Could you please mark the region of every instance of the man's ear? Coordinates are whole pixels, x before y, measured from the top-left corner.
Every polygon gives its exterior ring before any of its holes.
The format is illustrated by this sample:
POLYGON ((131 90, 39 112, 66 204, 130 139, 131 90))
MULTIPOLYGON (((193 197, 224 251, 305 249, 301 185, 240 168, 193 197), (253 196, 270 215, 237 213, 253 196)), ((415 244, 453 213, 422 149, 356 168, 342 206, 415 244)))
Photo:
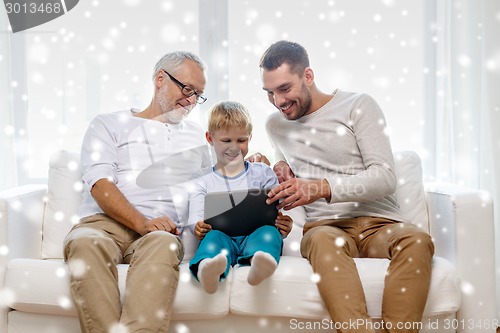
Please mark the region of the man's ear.
POLYGON ((314 81, 314 74, 313 70, 309 67, 306 67, 304 71, 304 79, 307 85, 311 85, 314 81))
POLYGON ((252 134, 251 132, 248 138, 249 143, 250 142, 252 138, 252 134))
POLYGON ((205 134, 207 142, 211 145, 213 145, 213 139, 209 131, 208 130, 205 134))
POLYGON ((158 90, 162 85, 164 83, 166 74, 161 70, 156 74, 154 82, 155 84, 155 86, 158 90))

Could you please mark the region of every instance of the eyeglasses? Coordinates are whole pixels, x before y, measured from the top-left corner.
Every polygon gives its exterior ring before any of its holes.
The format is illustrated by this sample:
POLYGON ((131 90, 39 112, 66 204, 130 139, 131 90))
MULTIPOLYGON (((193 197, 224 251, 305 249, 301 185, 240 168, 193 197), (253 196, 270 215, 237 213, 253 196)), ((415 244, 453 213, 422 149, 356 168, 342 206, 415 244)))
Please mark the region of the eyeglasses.
POLYGON ((207 99, 206 97, 201 94, 197 92, 191 87, 185 84, 184 84, 178 80, 166 71, 166 70, 162 69, 163 72, 168 75, 170 79, 176 83, 181 89, 181 93, 182 92, 184 96, 189 97, 196 95, 196 102, 199 104, 203 104, 207 99))

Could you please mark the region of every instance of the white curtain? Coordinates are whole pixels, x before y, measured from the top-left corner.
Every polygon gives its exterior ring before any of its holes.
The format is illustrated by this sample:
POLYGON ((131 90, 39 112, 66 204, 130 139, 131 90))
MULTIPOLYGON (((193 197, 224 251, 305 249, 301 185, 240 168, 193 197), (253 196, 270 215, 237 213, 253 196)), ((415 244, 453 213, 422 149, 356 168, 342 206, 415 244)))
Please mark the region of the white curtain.
MULTIPOLYGON (((500 0, 426 0, 425 17, 425 99, 425 145, 428 154, 424 166, 427 178, 451 182, 488 191, 493 197, 495 207, 496 249, 496 267, 500 267, 500 182, 500 0)), ((497 271, 497 301, 500 310, 500 271, 497 271)))
POLYGON ((14 123, 14 116, 12 98, 12 92, 16 87, 16 83, 11 80, 10 62, 11 64, 10 38, 11 32, 7 33, 6 28, 8 25, 8 20, 5 11, 0 11, 0 26, 3 31, 0 34, 0 190, 8 189, 17 185, 15 146, 15 137, 16 133, 14 123))

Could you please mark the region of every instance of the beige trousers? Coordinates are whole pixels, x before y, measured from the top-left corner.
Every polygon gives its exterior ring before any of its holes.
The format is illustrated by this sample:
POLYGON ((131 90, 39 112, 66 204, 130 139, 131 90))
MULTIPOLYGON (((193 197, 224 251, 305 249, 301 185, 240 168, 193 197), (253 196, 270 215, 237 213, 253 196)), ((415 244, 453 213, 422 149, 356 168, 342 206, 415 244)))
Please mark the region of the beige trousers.
POLYGON ((84 219, 70 231, 64 242, 64 254, 71 274, 70 281, 71 293, 79 316, 82 333, 135 332, 168 332, 173 302, 178 282, 179 272, 178 266, 183 257, 182 241, 176 236, 163 231, 152 232, 143 236, 117 222, 104 214, 97 214, 84 219), (126 289, 122 307, 120 301, 120 294, 118 286, 118 274, 116 264, 129 264, 126 282, 126 289))
POLYGON ((413 224, 396 222, 382 218, 360 217, 342 220, 325 220, 306 224, 304 228, 304 236, 301 243, 301 255, 309 260, 315 273, 319 275, 318 289, 332 319, 341 329, 337 332, 374 332, 374 326, 367 312, 365 297, 359 276, 353 258, 357 257, 368 258, 386 258, 391 260, 386 276, 382 304, 382 332, 394 332, 403 333, 418 332, 429 289, 431 273, 431 264, 434 248, 430 235, 413 224))

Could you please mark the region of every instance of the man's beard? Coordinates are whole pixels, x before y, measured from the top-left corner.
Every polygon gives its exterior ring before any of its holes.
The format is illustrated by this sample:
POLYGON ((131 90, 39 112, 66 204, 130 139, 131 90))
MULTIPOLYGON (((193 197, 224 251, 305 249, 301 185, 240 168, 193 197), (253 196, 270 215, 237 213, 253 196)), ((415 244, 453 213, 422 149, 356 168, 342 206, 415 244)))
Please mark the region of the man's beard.
POLYGON ((309 91, 305 85, 303 85, 302 89, 303 95, 298 98, 295 100, 296 108, 297 106, 296 113, 294 114, 290 114, 289 116, 285 116, 287 119, 292 120, 296 120, 304 116, 308 112, 310 108, 312 103, 312 99, 310 91, 309 91))
POLYGON ((186 109, 182 108, 176 108, 164 113, 164 116, 167 121, 168 122, 172 124, 177 124, 179 123, 186 118, 189 113, 186 109))
POLYGON ((190 111, 185 108, 181 107, 172 106, 167 99, 166 96, 167 87, 165 86, 160 89, 159 94, 159 104, 162 112, 162 116, 168 123, 175 124, 179 123, 186 118, 190 111))

